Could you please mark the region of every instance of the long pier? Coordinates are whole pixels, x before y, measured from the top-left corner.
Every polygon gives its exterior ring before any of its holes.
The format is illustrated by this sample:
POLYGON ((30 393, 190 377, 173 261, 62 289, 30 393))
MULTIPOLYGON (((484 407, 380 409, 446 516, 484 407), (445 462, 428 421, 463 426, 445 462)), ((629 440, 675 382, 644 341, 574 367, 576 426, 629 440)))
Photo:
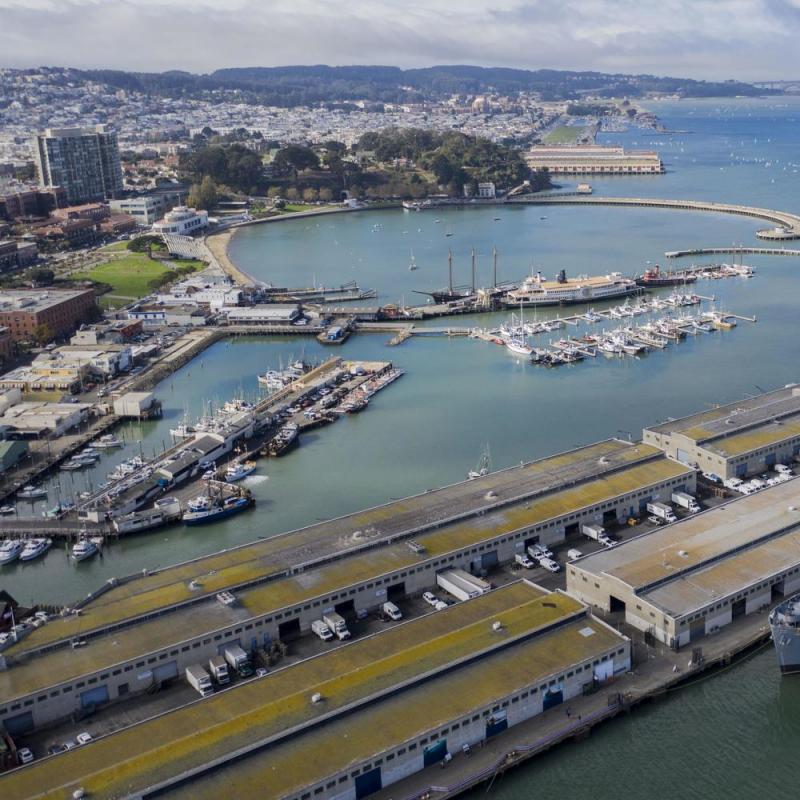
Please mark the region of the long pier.
POLYGON ((664 253, 666 258, 671 259, 694 256, 722 254, 741 255, 747 255, 751 254, 758 255, 783 256, 789 256, 800 257, 800 249, 760 247, 737 247, 733 246, 729 247, 721 246, 723 247, 696 248, 668 251, 664 253))
POLYGON ((610 197, 586 195, 542 195, 529 195, 507 199, 508 204, 559 205, 591 205, 657 208, 721 213, 752 217, 766 221, 778 227, 757 231, 756 236, 761 239, 780 240, 800 239, 800 215, 782 211, 750 206, 703 201, 660 198, 610 197))

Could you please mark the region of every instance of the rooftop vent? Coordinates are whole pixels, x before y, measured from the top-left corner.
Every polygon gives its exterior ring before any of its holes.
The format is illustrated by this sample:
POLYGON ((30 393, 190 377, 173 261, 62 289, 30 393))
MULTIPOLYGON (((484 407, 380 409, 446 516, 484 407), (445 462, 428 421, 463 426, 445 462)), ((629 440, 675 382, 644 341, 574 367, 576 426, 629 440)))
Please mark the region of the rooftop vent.
POLYGON ((492 629, 494 632, 498 632, 502 630, 503 626, 501 622, 500 621, 496 621, 492 623, 492 629))
POLYGON ((312 703, 315 704, 321 703, 324 699, 321 693, 317 692, 312 695, 311 700, 312 703))

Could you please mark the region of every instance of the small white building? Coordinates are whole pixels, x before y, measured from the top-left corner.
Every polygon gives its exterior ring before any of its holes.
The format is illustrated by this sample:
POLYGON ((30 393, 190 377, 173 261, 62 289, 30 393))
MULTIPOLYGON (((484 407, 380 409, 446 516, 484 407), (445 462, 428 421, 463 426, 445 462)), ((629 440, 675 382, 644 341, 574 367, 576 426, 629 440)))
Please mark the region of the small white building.
POLYGON ((156 234, 166 234, 189 235, 207 228, 209 223, 208 214, 205 210, 198 210, 184 206, 178 206, 165 215, 163 219, 153 224, 152 231, 156 234))
POLYGON ((227 309, 226 313, 229 324, 245 324, 284 325, 293 324, 300 316, 300 311, 297 305, 262 304, 251 307, 233 308, 227 309))
POLYGON ((478 185, 478 192, 477 197, 485 199, 492 199, 496 197, 496 188, 494 182, 480 182, 478 185))
POLYGON ((154 396, 152 392, 130 392, 113 401, 114 413, 119 416, 139 418, 148 412, 152 407, 155 400, 154 396))

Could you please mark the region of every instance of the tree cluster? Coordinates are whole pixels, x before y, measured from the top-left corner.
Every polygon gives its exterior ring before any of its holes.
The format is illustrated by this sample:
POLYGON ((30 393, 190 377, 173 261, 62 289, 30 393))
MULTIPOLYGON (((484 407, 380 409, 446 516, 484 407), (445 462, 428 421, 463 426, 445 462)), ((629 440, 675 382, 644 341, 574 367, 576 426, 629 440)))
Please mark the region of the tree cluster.
POLYGON ((180 171, 195 183, 201 183, 207 175, 215 184, 227 186, 236 191, 248 194, 256 192, 262 182, 263 167, 259 155, 239 143, 235 143, 228 146, 214 145, 199 148, 181 158, 180 171))

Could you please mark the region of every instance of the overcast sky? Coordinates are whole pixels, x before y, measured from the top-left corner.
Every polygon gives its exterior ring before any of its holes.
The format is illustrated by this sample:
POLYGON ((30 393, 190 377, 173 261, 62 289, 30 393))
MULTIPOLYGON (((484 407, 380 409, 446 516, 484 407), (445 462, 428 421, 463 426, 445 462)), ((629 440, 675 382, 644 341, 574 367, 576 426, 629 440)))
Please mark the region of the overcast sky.
POLYGON ((405 67, 457 63, 537 68, 546 67, 646 73, 715 79, 800 79, 800 0, 0 0, 0 66, 28 67, 42 64, 158 71, 174 68, 206 73, 221 67, 302 64, 391 64, 405 67))

